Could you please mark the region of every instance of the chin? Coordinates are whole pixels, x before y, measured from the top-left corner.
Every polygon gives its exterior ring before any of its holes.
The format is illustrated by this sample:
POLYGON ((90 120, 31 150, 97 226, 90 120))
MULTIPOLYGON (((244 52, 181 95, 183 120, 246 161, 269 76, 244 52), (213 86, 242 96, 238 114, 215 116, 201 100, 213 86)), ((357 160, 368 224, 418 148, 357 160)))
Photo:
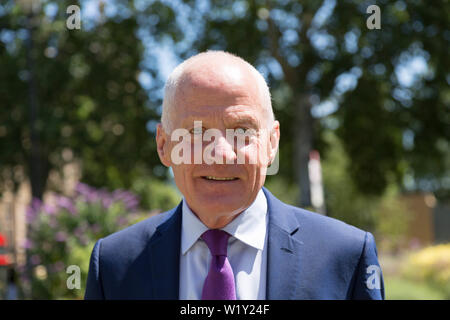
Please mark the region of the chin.
POLYGON ((236 214, 244 210, 249 204, 248 199, 242 196, 242 194, 234 194, 236 195, 221 196, 213 197, 215 196, 202 195, 196 198, 196 205, 204 212, 212 212, 215 214, 219 215, 223 214, 227 215, 236 214))

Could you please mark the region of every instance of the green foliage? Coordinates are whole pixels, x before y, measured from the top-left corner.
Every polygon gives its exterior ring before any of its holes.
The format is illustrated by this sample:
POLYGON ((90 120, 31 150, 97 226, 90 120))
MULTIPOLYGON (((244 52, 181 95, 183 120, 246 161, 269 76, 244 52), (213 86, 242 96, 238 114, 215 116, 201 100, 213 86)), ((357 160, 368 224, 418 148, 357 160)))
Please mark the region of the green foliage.
POLYGON ((385 296, 386 300, 445 300, 445 295, 441 292, 423 282, 412 281, 412 280, 397 276, 390 276, 388 277, 384 277, 385 292, 385 296))
POLYGON ((381 196, 368 195, 359 189, 349 174, 351 163, 339 139, 332 132, 325 132, 323 139, 329 146, 326 157, 322 162, 323 178, 328 215, 363 229, 370 230, 376 233, 376 237, 386 241, 382 242, 390 246, 387 248, 383 247, 383 249, 393 249, 398 247, 404 239, 408 222, 408 218, 407 209, 399 197, 400 192, 393 182, 392 182, 381 196))
POLYGON ((166 211, 171 209, 178 205, 181 200, 181 195, 178 191, 175 186, 153 179, 145 178, 142 178, 134 180, 131 190, 139 196, 140 200, 140 207, 144 210, 158 209, 162 211, 166 211))
POLYGON ((405 202, 400 197, 400 193, 395 185, 390 185, 380 200, 374 213, 375 221, 374 220, 377 243, 378 250, 393 252, 400 250, 404 246, 411 217, 410 212, 407 207, 405 202))
POLYGON ((348 172, 351 165, 348 156, 344 151, 341 143, 333 133, 327 133, 323 139, 330 145, 326 158, 322 161, 323 179, 327 208, 327 214, 335 218, 364 229, 374 229, 375 210, 379 200, 379 197, 369 196, 362 193, 351 178, 348 172))
POLYGON ((298 188, 294 185, 290 184, 280 176, 276 175, 272 176, 268 176, 265 183, 265 187, 275 196, 282 201, 288 204, 292 205, 296 205, 298 192, 298 188))
MULTIPOLYGON (((146 128, 159 118, 161 99, 162 66, 154 51, 163 47, 181 60, 206 49, 223 49, 237 54, 256 66, 265 74, 270 86, 276 115, 281 124, 280 175, 268 178, 266 185, 279 198, 291 204, 298 203, 296 194, 300 189, 297 172, 301 166, 295 155, 302 147, 318 149, 322 157, 327 212, 331 216, 390 237, 392 243, 400 241, 406 225, 396 186, 407 176, 416 182, 427 182, 414 188, 436 190, 448 195, 447 179, 450 166, 450 118, 449 62, 449 1, 430 2, 378 1, 382 15, 381 30, 369 30, 365 26, 367 1, 202 1, 175 1, 129 2, 122 0, 103 3, 117 9, 117 15, 107 15, 102 11, 97 21, 83 21, 81 30, 70 31, 65 27, 66 7, 79 1, 43 0, 33 19, 29 20, 17 1, 7 0, 0 4, 0 158, 0 187, 9 180, 16 186, 30 178, 31 149, 35 144, 31 141, 29 99, 29 79, 32 74, 36 85, 36 96, 30 98, 38 105, 36 127, 40 140, 38 159, 42 170, 40 179, 44 185, 51 170, 62 170, 65 163, 78 159, 82 165, 82 180, 96 187, 130 188, 140 196, 142 208, 166 210, 177 204, 181 197, 172 188, 155 180, 159 163, 153 135, 146 128), (414 76, 410 84, 402 84, 398 72, 417 56, 425 61, 427 72, 414 76), (312 138, 311 146, 301 145, 298 135, 299 115, 314 112, 308 131, 312 138), (318 105, 328 100, 336 102, 336 111, 320 114, 318 105), (137 78, 144 71, 151 76, 151 84, 144 89, 137 78), (27 23, 31 23, 33 48, 27 47, 27 23), (53 17, 44 13, 52 4, 58 10, 53 17), (32 69, 27 63, 27 54, 35 61, 32 69), (144 43, 151 49, 144 52, 144 43)), ((73 235, 80 221, 62 209, 55 228, 49 227, 52 215, 41 214, 32 235, 43 244, 41 257, 46 259, 47 277, 54 279, 48 285, 35 279, 33 285, 42 297, 70 295, 60 286, 63 277, 58 261, 83 265, 96 237, 117 230, 121 207, 113 205, 106 210, 100 206, 75 200, 78 212, 85 212, 86 239, 73 235), (56 242, 54 230, 68 233, 67 243, 56 242), (97 223, 103 231, 94 233, 97 223)), ((49 190, 59 188, 48 184, 49 190)), ((137 222, 140 215, 130 219, 137 222)))
MULTIPOLYGON (((202 31, 195 40, 190 53, 210 49, 223 49, 241 56, 265 73, 272 91, 275 113, 281 123, 282 137, 280 151, 283 161, 280 173, 287 181, 299 183, 297 171, 304 167, 304 160, 294 159, 295 151, 310 147, 300 142, 302 137, 295 134, 300 124, 298 115, 315 109, 320 103, 328 100, 336 102, 336 112, 316 115, 307 134, 313 135, 311 147, 325 154, 328 146, 322 139, 322 130, 335 130, 344 150, 349 155, 348 176, 353 180, 356 189, 368 195, 380 196, 391 183, 403 183, 402 179, 406 174, 419 184, 414 188, 424 188, 424 181, 428 183, 427 189, 440 190, 447 189, 445 182, 449 168, 448 160, 450 149, 445 141, 450 140, 448 72, 449 68, 448 49, 449 2, 443 0, 430 4, 418 1, 377 1, 381 11, 381 30, 369 30, 366 26, 368 2, 364 1, 272 1, 268 3, 257 1, 210 2, 212 9, 192 15, 192 20, 199 21, 202 31), (413 58, 422 58, 426 65, 426 72, 414 75, 410 83, 404 83, 399 75, 400 68, 408 68, 413 58), (405 134, 413 138, 409 144, 404 144, 405 134)), ((194 1, 186 1, 194 8, 194 1)))
POLYGON ((423 249, 417 252, 414 252, 409 255, 401 271, 405 278, 415 281, 419 281, 427 284, 431 287, 440 292, 446 299, 450 299, 450 244, 442 244, 438 245, 432 246, 423 249))
POLYGON ((272 1, 268 3, 257 1, 206 1, 200 6, 197 1, 181 1, 137 3, 120 0, 104 4, 97 21, 85 19, 81 30, 70 31, 65 27, 66 5, 85 2, 44 0, 31 22, 27 20, 25 12, 18 2, 7 0, 2 3, 0 53, 0 82, 8 84, 0 87, 0 149, 9 151, 0 153, 0 161, 5 172, 0 177, 1 181, 12 180, 16 186, 30 176, 31 140, 28 93, 30 75, 34 75, 37 93, 33 99, 38 107, 36 128, 40 138, 39 162, 41 166, 41 179, 44 185, 51 169, 61 170, 63 164, 74 159, 81 160, 83 167, 82 180, 98 187, 129 188, 137 177, 157 175, 153 169, 159 165, 154 140, 146 127, 159 118, 162 80, 161 65, 155 55, 155 48, 166 48, 176 57, 183 59, 199 51, 210 49, 223 49, 238 54, 259 68, 266 76, 272 91, 276 116, 281 122, 282 138, 280 152, 283 163, 279 171, 286 183, 299 183, 297 173, 306 161, 294 158, 297 150, 313 148, 326 155, 328 146, 323 140, 322 132, 332 126, 349 157, 348 173, 359 190, 366 194, 381 195, 392 182, 401 183, 405 174, 417 182, 427 182, 417 187, 443 191, 449 166, 449 101, 447 49, 449 45, 448 28, 448 1, 440 1, 431 5, 422 2, 380 1, 382 30, 370 30, 366 27, 367 1, 272 1), (333 114, 315 115, 307 131, 312 140, 310 145, 301 144, 297 133, 299 125, 298 116, 315 110, 319 104, 328 100, 335 101, 337 110, 333 114), (410 84, 403 84, 399 76, 399 67, 406 68, 412 59, 418 57, 425 61, 427 72, 414 76, 410 84), (137 79, 141 71, 151 76, 151 82, 145 90, 137 79), (33 47, 30 53, 26 46, 28 21, 33 29, 33 47), (50 6, 57 6, 55 16, 44 13, 50 6), (34 59, 33 71, 27 64, 27 52, 34 59), (107 6, 117 9, 115 14, 104 14, 107 6), (413 139, 409 146, 404 144, 406 133, 413 139), (24 174, 17 174, 19 166, 24 169, 24 174), (144 52, 144 43, 152 47, 144 52))
MULTIPOLYGON (((30 171, 31 146, 38 144, 31 140, 30 127, 29 85, 28 80, 32 73, 36 86, 36 94, 31 97, 37 107, 36 128, 39 144, 40 183, 45 187, 50 170, 61 171, 64 164, 76 159, 82 162, 82 180, 94 186, 113 188, 128 188, 137 177, 152 174, 151 168, 158 163, 154 138, 147 129, 147 124, 158 117, 138 79, 141 69, 140 64, 143 58, 143 46, 136 36, 138 25, 135 16, 116 18, 104 16, 93 24, 83 20, 83 28, 79 30, 68 30, 65 26, 67 5, 76 4, 72 1, 40 1, 40 8, 29 22, 20 3, 9 0, 1 3, 0 29, 13 38, 4 37, 0 44, 0 82, 7 85, 0 86, 0 150, 9 150, 0 154, 0 162, 5 173, 0 175, 0 183, 11 179, 16 186, 31 176, 30 171), (31 23, 33 48, 26 47, 28 37, 27 23, 31 23), (50 5, 57 6, 56 16, 48 16, 44 12, 50 5), (28 52, 33 60, 33 70, 27 65, 25 57, 28 52), (24 175, 11 174, 16 168, 23 168, 24 175)), ((57 186, 49 185, 51 189, 58 190, 57 186)), ((33 195, 39 196, 33 186, 33 195)))
POLYGON ((25 244, 32 268, 32 279, 28 278, 24 268, 21 269, 21 284, 31 286, 31 298, 48 299, 83 299, 89 266, 90 255, 96 240, 111 234, 148 217, 148 213, 138 211, 137 207, 138 201, 135 195, 123 190, 116 190, 110 193, 104 190, 97 190, 86 185, 78 184, 75 195, 71 197, 54 195, 52 202, 43 203, 35 199, 27 211, 27 220, 31 227, 25 244), (68 289, 67 282, 69 276, 66 272, 67 268, 72 265, 78 266, 81 272, 80 289, 68 289))

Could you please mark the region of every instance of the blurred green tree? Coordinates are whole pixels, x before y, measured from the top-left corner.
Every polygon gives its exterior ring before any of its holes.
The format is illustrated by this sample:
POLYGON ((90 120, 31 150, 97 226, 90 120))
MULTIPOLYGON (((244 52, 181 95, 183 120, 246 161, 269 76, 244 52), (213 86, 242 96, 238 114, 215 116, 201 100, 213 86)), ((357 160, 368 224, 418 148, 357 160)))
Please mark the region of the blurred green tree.
POLYGON ((153 137, 147 129, 148 122, 159 117, 138 80, 143 52, 143 47, 137 36, 138 25, 134 16, 106 16, 102 7, 98 18, 93 22, 82 20, 82 29, 69 30, 66 26, 66 7, 78 3, 73 1, 39 1, 35 11, 26 11, 25 2, 5 1, 0 6, 0 126, 0 160, 2 172, 0 181, 13 181, 15 189, 26 178, 30 176, 33 196, 41 198, 51 170, 61 171, 64 164, 75 159, 81 160, 83 181, 97 187, 128 188, 137 177, 152 174, 152 166, 158 161, 153 137), (35 120, 30 120, 30 104, 34 105, 35 120), (31 85, 35 86, 33 92, 27 94, 31 85), (33 140, 32 127, 36 132, 33 140))
POLYGON ((281 175, 300 186, 299 205, 310 206, 308 171, 309 151, 319 149, 325 158, 327 147, 323 137, 324 130, 335 130, 350 158, 348 173, 355 182, 357 188, 368 195, 381 195, 390 182, 402 184, 406 178, 413 182, 413 188, 431 191, 448 191, 449 170, 450 106, 448 46, 450 41, 449 1, 439 1, 432 4, 416 1, 376 1, 381 10, 381 30, 371 30, 366 27, 367 7, 373 3, 369 1, 330 0, 320 1, 207 1, 182 1, 188 4, 192 13, 187 13, 189 24, 197 27, 197 36, 188 50, 179 55, 183 57, 207 49, 220 49, 229 51, 243 57, 266 74, 273 92, 275 113, 282 124, 281 175))
POLYGON ((324 141, 331 147, 327 152, 327 158, 322 162, 323 180, 325 187, 325 199, 328 215, 345 222, 363 229, 373 232, 377 240, 377 247, 382 250, 394 250, 400 247, 404 242, 410 217, 408 214, 408 209, 399 197, 399 187, 393 183, 390 183, 382 194, 378 196, 366 194, 359 189, 352 177, 348 175, 347 169, 349 165, 350 159, 344 150, 343 145, 341 141, 334 132, 328 131, 323 134, 324 141))
MULTIPOLYGON (((153 138, 144 127, 159 117, 163 79, 161 70, 168 67, 153 55, 157 47, 181 60, 206 49, 221 49, 236 53, 255 65, 266 74, 273 93, 275 113, 282 123, 281 164, 280 173, 288 182, 300 185, 299 205, 310 206, 307 164, 310 150, 317 148, 326 159, 327 145, 323 137, 325 130, 335 131, 349 157, 348 172, 359 190, 369 195, 381 195, 389 183, 412 182, 412 188, 448 192, 450 148, 449 82, 447 50, 450 40, 448 2, 443 1, 427 4, 417 1, 378 1, 381 11, 381 30, 369 30, 366 25, 368 1, 349 0, 301 1, 211 1, 181 0, 148 2, 116 0, 105 4, 117 14, 103 15, 90 25, 83 22, 83 29, 70 31, 65 28, 65 7, 69 2, 41 1, 45 13, 37 13, 34 31, 34 72, 39 110, 36 130, 39 135, 43 182, 50 168, 59 168, 72 149, 73 156, 83 161, 83 180, 95 186, 128 187, 134 179, 158 165, 153 138), (144 69, 149 75, 152 83, 145 93, 135 75, 144 69), (51 6, 58 7, 54 15, 48 13, 51 6)), ((26 62, 26 19, 18 4, 7 0, 0 11, 0 51, 1 81, 9 85, 1 87, 0 149, 9 151, 0 155, 5 174, 18 181, 21 175, 19 170, 10 170, 19 164, 29 171, 32 146, 26 96, 29 74, 26 62)))

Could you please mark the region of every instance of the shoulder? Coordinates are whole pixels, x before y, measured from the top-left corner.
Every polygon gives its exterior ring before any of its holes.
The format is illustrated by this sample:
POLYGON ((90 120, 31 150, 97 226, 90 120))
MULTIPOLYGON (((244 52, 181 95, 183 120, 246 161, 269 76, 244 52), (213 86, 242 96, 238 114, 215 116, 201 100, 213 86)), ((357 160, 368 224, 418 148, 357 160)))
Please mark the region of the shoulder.
POLYGON ((303 267, 305 274, 302 279, 304 290, 302 294, 314 299, 320 298, 335 299, 384 299, 384 287, 381 274, 381 270, 379 266, 375 241, 372 234, 339 220, 283 203, 268 192, 269 220, 272 230, 277 229, 275 233, 279 237, 288 238, 295 243, 293 253, 297 257, 299 265, 303 267), (372 281, 370 287, 367 281, 372 281))
POLYGON ((330 240, 338 240, 340 239, 344 241, 355 242, 353 241, 359 242, 364 241, 366 235, 366 231, 331 217, 320 214, 303 209, 294 207, 291 207, 297 217, 300 224, 303 225, 302 231, 329 239, 330 240))
POLYGON ((175 214, 177 207, 169 211, 155 215, 119 231, 99 240, 100 248, 99 248, 102 258, 109 257, 115 260, 121 258, 129 257, 131 258, 140 254, 145 248, 157 229, 171 218, 175 214))
POLYGON ((290 206, 292 210, 294 210, 295 214, 304 227, 310 228, 312 232, 317 232, 321 230, 328 233, 328 236, 338 236, 347 237, 350 239, 355 238, 359 238, 364 237, 366 232, 358 228, 343 221, 330 217, 314 212, 307 210, 295 207, 290 206))
POLYGON ((323 248, 328 248, 339 251, 348 250, 361 253, 367 236, 367 232, 337 219, 320 214, 284 203, 271 194, 267 189, 265 189, 268 202, 269 212, 269 218, 273 223, 284 227, 286 231, 294 232, 297 229, 294 235, 295 238, 304 243, 308 243, 323 248), (292 226, 290 230, 287 226, 292 226))

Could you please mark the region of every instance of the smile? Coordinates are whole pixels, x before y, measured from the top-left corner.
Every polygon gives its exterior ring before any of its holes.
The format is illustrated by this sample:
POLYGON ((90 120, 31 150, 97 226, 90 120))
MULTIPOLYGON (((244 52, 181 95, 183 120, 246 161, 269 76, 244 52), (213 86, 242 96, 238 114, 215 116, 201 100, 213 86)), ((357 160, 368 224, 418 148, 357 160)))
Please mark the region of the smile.
POLYGON ((236 177, 221 177, 207 176, 203 176, 205 177, 201 177, 207 180, 224 181, 231 181, 239 179, 236 177))

